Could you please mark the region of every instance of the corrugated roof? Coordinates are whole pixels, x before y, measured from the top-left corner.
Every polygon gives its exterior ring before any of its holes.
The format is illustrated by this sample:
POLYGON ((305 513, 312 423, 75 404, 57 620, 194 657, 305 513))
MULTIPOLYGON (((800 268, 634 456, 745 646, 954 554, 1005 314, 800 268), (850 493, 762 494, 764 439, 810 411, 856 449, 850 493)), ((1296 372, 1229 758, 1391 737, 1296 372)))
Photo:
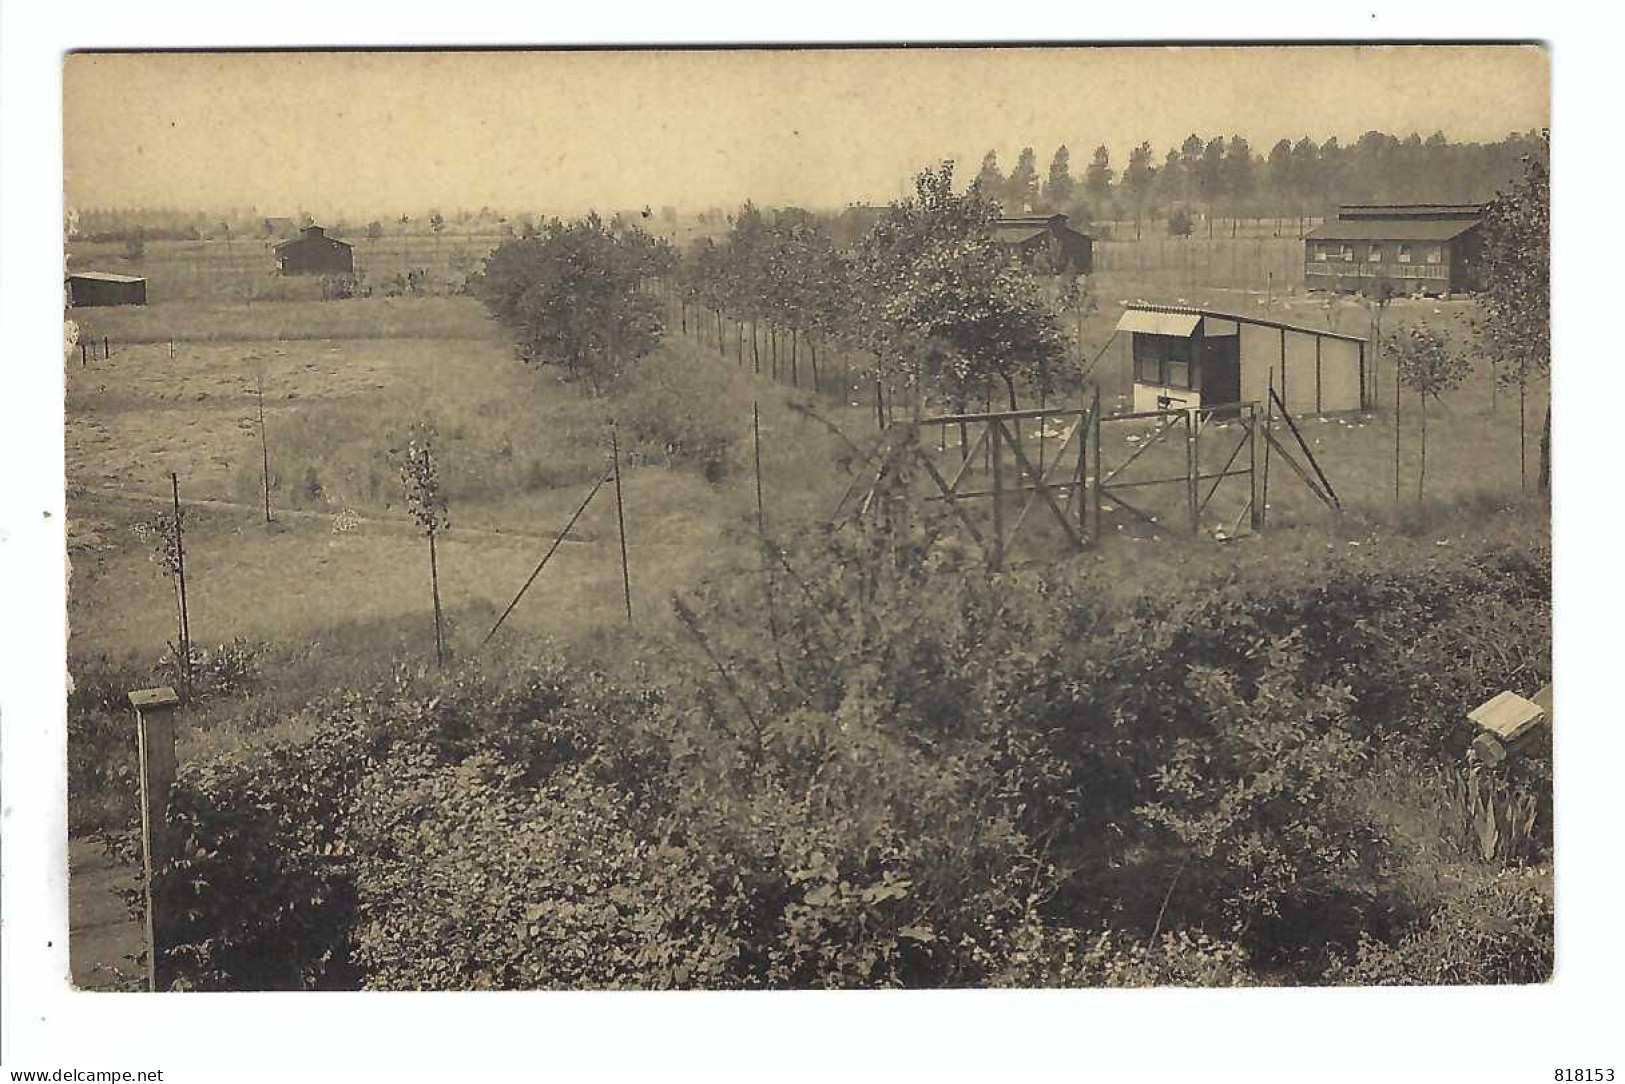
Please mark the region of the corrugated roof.
POLYGON ((1480 224, 1473 220, 1376 219, 1331 220, 1306 233, 1306 239, 1341 241, 1448 241, 1480 224))
POLYGON ((1191 336, 1201 320, 1202 315, 1194 312, 1164 312, 1131 308, 1125 310, 1116 330, 1181 337, 1191 336))
POLYGON ((1156 305, 1144 303, 1131 303, 1125 307, 1124 320, 1119 323, 1118 330, 1136 330, 1124 326, 1129 313, 1187 315, 1197 318, 1210 318, 1312 335, 1319 337, 1363 344, 1366 340, 1359 337, 1308 327, 1191 306, 1179 305, 1156 305))
POLYGON ((145 278, 105 272, 85 271, 69 272, 67 277, 70 281, 76 279, 117 283, 134 283, 145 282, 145 278))

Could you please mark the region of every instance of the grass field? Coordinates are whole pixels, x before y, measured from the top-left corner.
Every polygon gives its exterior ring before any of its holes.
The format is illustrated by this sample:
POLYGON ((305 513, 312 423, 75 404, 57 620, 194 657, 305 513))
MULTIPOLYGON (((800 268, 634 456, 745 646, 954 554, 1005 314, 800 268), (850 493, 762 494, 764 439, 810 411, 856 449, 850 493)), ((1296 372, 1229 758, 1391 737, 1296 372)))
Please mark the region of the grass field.
MULTIPOLYGON (((454 527, 441 546, 442 590, 459 650, 469 649, 519 586, 607 463, 607 422, 618 412, 629 419, 635 399, 592 399, 547 371, 517 364, 508 339, 471 297, 368 298, 342 302, 254 300, 184 286, 188 281, 233 281, 223 242, 148 246, 155 303, 143 308, 76 310, 84 340, 111 343, 112 357, 65 361, 74 653, 157 656, 173 633, 173 596, 134 526, 161 508, 174 471, 187 501, 200 501, 188 534, 190 608, 196 639, 317 642, 331 629, 376 627, 378 652, 429 645, 427 548, 405 522, 390 450, 414 419, 436 421, 454 527), (264 524, 256 379, 262 377, 275 525, 264 524)), ((1220 488, 1193 537, 1181 487, 1146 487, 1135 502, 1159 515, 1151 527, 1107 503, 1106 533, 1121 538, 1086 557, 1152 577, 1168 567, 1248 560, 1254 550, 1363 545, 1420 534, 1448 544, 1450 528, 1499 516, 1523 529, 1545 513, 1520 499, 1516 399, 1494 394, 1485 370, 1430 411, 1426 507, 1416 505, 1417 411, 1407 395, 1401 420, 1401 500, 1395 503, 1391 413, 1301 419, 1303 431, 1348 511, 1333 516, 1278 462, 1271 470, 1268 535, 1239 545, 1213 540, 1245 523, 1246 478, 1220 488)), ((655 410, 719 432, 727 451, 712 475, 672 459, 660 436, 621 431, 634 610, 642 624, 667 620, 669 595, 709 575, 736 575, 754 565, 750 403, 762 403, 763 481, 773 531, 798 535, 825 521, 863 463, 847 442, 787 404, 808 406, 866 451, 875 435, 871 390, 858 385, 820 395, 775 385, 716 353, 672 333, 659 353, 671 364, 694 367, 699 390, 646 388, 655 410)), ((1111 332, 1127 301, 1176 301, 1366 335, 1372 314, 1358 301, 1202 287, 1173 292, 1124 272, 1103 272, 1092 283, 1099 308, 1073 330, 1108 410, 1127 408, 1128 357, 1111 332)), ((602 491, 511 623, 514 636, 593 635, 624 620, 611 489, 602 491)), ((1427 320, 1466 342, 1471 302, 1400 300, 1383 314, 1387 329, 1427 320)), ((1027 556, 1062 557, 1060 530, 1041 507, 1029 517, 1027 556)), ((1181 473, 1184 441, 1175 438, 1141 456, 1132 477, 1181 473)), ((1108 472, 1138 447, 1144 425, 1109 425, 1103 453, 1108 472)), ((1203 435, 1202 469, 1218 469, 1238 432, 1217 426, 1203 435)), ((1544 387, 1529 395, 1529 488, 1533 488, 1544 387)), ((921 434, 944 467, 958 466, 957 433, 921 434)), ((416 238, 406 242, 412 260, 469 240, 416 238)), ((1390 402, 1392 371, 1378 363, 1379 401, 1390 402)), ((399 238, 357 246, 360 253, 399 251, 399 238)), ((826 375, 857 361, 824 355, 826 375)), ((1037 427, 1026 428, 1029 456, 1037 458, 1037 427)), ((74 261, 89 266, 107 254, 93 251, 74 261)))

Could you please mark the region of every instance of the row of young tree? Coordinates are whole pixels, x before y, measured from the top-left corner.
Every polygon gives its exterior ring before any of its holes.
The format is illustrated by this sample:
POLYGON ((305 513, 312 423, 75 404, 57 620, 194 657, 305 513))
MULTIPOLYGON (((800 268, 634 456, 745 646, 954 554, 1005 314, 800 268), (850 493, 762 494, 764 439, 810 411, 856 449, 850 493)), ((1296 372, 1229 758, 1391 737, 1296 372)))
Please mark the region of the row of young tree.
MULTIPOLYGON (((873 383, 877 421, 884 427, 893 409, 886 392, 963 410, 998 398, 1014 410, 1022 393, 1044 400, 1087 376, 1081 353, 1069 361, 1067 316, 1082 317, 1093 306, 1087 280, 1017 263, 991 233, 1000 208, 980 179, 956 193, 951 161, 918 175, 914 196, 893 203, 849 248, 837 244, 826 221, 796 208, 769 214, 749 202, 739 210, 722 240, 701 238, 681 260, 669 243, 620 218, 548 222, 533 234, 500 244, 470 285, 501 323, 513 328, 522 358, 541 364, 557 364, 599 393, 613 386, 628 365, 654 348, 662 331, 662 299, 672 308, 684 334, 693 333, 742 366, 788 372, 798 385, 804 346, 814 389, 822 387, 819 359, 831 348, 864 359, 859 372, 873 383)), ((1518 390, 1521 405, 1530 382, 1549 371, 1548 142, 1544 132, 1522 160, 1522 174, 1490 200, 1484 232, 1484 289, 1474 348, 1490 361, 1501 383, 1518 390)), ((1459 353, 1417 331, 1391 343, 1403 376, 1425 404, 1460 381, 1459 353)), ((1549 409, 1539 458, 1542 489, 1549 475, 1549 409)))
POLYGON ((950 161, 917 176, 914 196, 892 203, 850 247, 838 246, 828 223, 802 210, 784 210, 771 218, 747 202, 721 241, 701 239, 685 255, 678 290, 679 318, 685 332, 695 320, 711 330, 714 346, 760 372, 765 360, 776 374, 784 364, 797 384, 803 343, 815 388, 821 387, 820 351, 828 347, 862 360, 858 370, 873 384, 877 417, 883 425, 892 409, 887 391, 962 408, 997 395, 1015 409, 1019 392, 1048 396, 1076 369, 1068 368, 1063 316, 1086 305, 1086 285, 1078 277, 1046 275, 1013 262, 991 232, 1000 207, 978 184, 956 193, 950 161))
POLYGON ((976 180, 1010 212, 1064 212, 1081 223, 1103 218, 1154 217, 1177 208, 1204 210, 1211 226, 1214 217, 1317 216, 1332 213, 1340 202, 1478 202, 1518 174, 1520 161, 1540 147, 1540 133, 1514 133, 1492 143, 1454 142, 1438 131, 1425 138, 1414 132, 1405 138, 1370 130, 1346 147, 1334 136, 1320 142, 1307 135, 1296 140, 1281 138, 1265 152, 1240 135, 1203 137, 1195 133, 1160 154, 1148 140, 1131 149, 1126 163, 1114 160, 1108 146, 1097 146, 1080 174, 1074 174, 1070 149, 1064 144, 1055 150, 1042 177, 1034 147, 1022 148, 1014 168, 1005 176, 995 150, 987 151, 976 180))

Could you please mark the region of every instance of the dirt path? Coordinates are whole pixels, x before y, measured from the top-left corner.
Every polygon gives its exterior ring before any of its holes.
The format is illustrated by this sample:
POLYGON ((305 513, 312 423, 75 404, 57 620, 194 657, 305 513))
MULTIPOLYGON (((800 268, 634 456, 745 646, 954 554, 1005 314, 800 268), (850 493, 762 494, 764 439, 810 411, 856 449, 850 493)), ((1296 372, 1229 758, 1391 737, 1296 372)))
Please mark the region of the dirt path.
POLYGON ((74 986, 82 990, 107 991, 141 988, 145 972, 139 958, 145 947, 142 927, 131 918, 119 891, 139 886, 139 869, 118 863, 93 842, 75 839, 69 841, 69 947, 71 976, 74 986))
MULTIPOLYGON (((164 508, 172 507, 172 496, 103 487, 77 486, 69 489, 70 500, 87 498, 164 508)), ((555 532, 540 532, 522 529, 458 524, 458 533, 497 538, 516 538, 552 541, 562 536, 555 532)), ((209 498, 183 498, 180 503, 186 508, 245 514, 257 517, 263 515, 262 506, 209 498)), ((348 512, 344 519, 355 526, 376 526, 411 534, 419 530, 407 516, 387 517, 348 512)), ((293 509, 278 509, 273 512, 275 520, 327 525, 335 530, 339 516, 331 512, 293 509)), ((584 544, 600 541, 598 537, 573 529, 561 539, 566 542, 584 544)))

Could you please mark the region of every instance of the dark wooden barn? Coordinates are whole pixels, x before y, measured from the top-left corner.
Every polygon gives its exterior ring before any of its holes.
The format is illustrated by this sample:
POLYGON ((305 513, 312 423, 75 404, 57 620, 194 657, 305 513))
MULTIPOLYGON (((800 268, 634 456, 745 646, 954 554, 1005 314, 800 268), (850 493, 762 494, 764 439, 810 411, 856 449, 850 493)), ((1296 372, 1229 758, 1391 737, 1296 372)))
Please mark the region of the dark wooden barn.
POLYGON ((1259 318, 1182 306, 1135 305, 1125 308, 1116 332, 1130 334, 1129 357, 1133 373, 1133 410, 1146 411, 1173 408, 1193 409, 1267 400, 1271 379, 1288 410, 1294 413, 1328 413, 1361 410, 1368 405, 1365 339, 1259 318))
POLYGON ((138 277, 102 272, 76 272, 68 275, 66 281, 68 304, 73 307, 125 305, 146 305, 146 279, 138 277))
POLYGON ((992 235, 996 241, 1007 248, 1024 264, 1034 265, 1043 254, 1047 269, 1054 273, 1066 272, 1092 274, 1092 238, 1067 226, 1068 216, 1064 214, 997 219, 993 224, 992 235))
POLYGON ((1393 293, 1436 296, 1477 290, 1482 205, 1426 205, 1351 205, 1342 207, 1338 217, 1307 233, 1305 243, 1305 277, 1307 289, 1372 294, 1386 285, 1393 293))
POLYGON ((326 236, 323 227, 313 225, 301 229, 299 237, 276 245, 279 272, 284 275, 353 273, 353 251, 349 244, 326 236))

